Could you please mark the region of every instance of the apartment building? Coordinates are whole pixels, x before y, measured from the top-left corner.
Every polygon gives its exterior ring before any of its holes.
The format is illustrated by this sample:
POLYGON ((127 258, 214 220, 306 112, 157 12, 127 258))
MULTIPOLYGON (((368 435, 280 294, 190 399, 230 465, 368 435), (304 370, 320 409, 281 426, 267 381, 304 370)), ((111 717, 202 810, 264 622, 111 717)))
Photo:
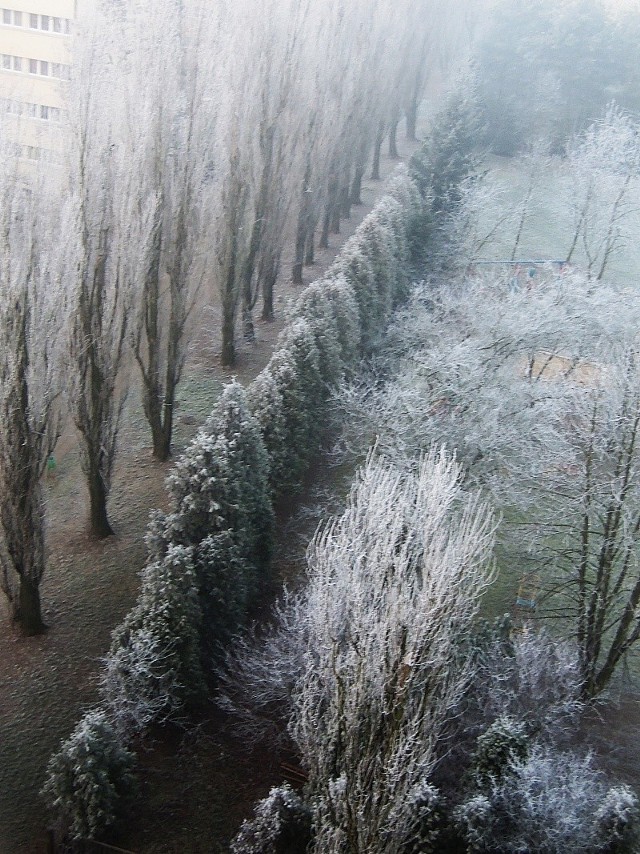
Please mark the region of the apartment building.
POLYGON ((60 128, 63 119, 65 81, 69 79, 71 58, 71 31, 76 12, 76 0, 0 0, 7 5, 0 6, 0 134, 11 144, 15 145, 21 157, 27 160, 54 160, 63 143, 60 128))

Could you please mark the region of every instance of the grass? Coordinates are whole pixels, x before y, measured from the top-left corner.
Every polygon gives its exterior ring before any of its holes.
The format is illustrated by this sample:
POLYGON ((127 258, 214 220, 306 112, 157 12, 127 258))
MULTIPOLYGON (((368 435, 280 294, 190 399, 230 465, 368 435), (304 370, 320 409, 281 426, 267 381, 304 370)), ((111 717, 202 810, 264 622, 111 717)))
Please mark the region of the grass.
MULTIPOLYGON (((533 193, 517 253, 517 258, 562 260, 566 258, 572 237, 571 214, 566 202, 566 192, 563 188, 563 170, 561 162, 543 176, 533 193)), ((640 256, 634 236, 640 233, 640 182, 636 181, 633 190, 636 211, 630 216, 626 229, 631 237, 613 257, 604 277, 606 281, 617 282, 625 286, 636 286, 640 281, 640 256)), ((526 193, 527 179, 518 160, 504 157, 491 157, 486 164, 488 169, 486 180, 488 185, 500 191, 500 214, 511 208, 517 209, 526 193)), ((509 260, 515 243, 517 223, 512 223, 509 228, 499 230, 495 237, 481 252, 482 260, 509 260)), ((487 232, 497 216, 497 212, 486 209, 480 233, 487 232)), ((584 253, 578 250, 572 260, 578 266, 584 266, 586 262, 584 253)))

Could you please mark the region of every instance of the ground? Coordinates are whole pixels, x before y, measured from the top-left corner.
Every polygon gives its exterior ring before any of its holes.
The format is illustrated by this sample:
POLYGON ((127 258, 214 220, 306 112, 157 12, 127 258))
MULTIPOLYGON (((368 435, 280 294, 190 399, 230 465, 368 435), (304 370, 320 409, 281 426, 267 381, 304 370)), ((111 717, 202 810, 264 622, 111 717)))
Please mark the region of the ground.
MULTIPOLYGON (((171 463, 160 464, 152 460, 150 438, 135 391, 127 403, 109 511, 116 536, 97 543, 86 536, 87 499, 72 428, 68 427, 56 452, 57 469, 47 483, 49 564, 41 587, 44 619, 50 630, 40 637, 24 640, 13 635, 6 608, 0 604, 0 846, 2 854, 29 854, 45 850, 45 833, 49 820, 38 794, 49 756, 70 733, 82 713, 96 702, 100 660, 109 647, 110 633, 134 603, 138 588, 138 573, 146 559, 143 538, 151 508, 162 508, 165 501, 163 482, 171 463)), ((227 850, 224 840, 251 811, 251 803, 282 777, 276 757, 248 755, 216 710, 210 710, 199 727, 191 731, 179 748, 178 732, 146 744, 141 756, 142 788, 135 819, 126 829, 119 844, 138 852, 189 852, 227 850)), ((180 393, 174 449, 178 454, 210 411, 224 382, 235 376, 248 383, 267 362, 283 324, 286 301, 301 291, 287 281, 292 259, 289 248, 276 296, 276 323, 257 322, 257 343, 240 347, 238 365, 230 372, 219 366, 218 311, 214 300, 200 315, 202 321, 195 336, 180 393)), ((318 278, 385 188, 383 182, 368 182, 363 187, 364 205, 354 208, 351 219, 342 223, 342 235, 331 237, 332 248, 316 252, 316 265, 305 269, 306 282, 318 278)), ((382 173, 388 176, 396 163, 385 159, 382 173)), ((415 148, 406 144, 406 154, 415 148)))

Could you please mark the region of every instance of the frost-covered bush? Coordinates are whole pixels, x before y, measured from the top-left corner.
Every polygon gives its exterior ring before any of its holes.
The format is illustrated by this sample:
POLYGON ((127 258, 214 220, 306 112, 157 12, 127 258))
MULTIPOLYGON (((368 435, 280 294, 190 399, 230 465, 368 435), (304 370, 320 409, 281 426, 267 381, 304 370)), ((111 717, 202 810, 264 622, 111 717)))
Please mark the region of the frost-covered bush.
POLYGON ((458 808, 456 816, 465 836, 470 852, 503 852, 507 854, 536 851, 540 854, 588 854, 623 851, 630 839, 637 816, 637 797, 626 787, 610 787, 604 777, 594 766, 590 756, 583 757, 538 746, 532 749, 527 759, 512 761, 501 777, 491 777, 484 790, 467 801, 458 808))
POLYGON ((283 338, 284 345, 277 350, 249 390, 249 405, 261 427, 263 441, 269 457, 271 487, 274 495, 299 489, 312 455, 317 447, 319 432, 319 406, 326 397, 320 375, 318 350, 308 324, 298 320, 283 338))
POLYGON ((319 368, 321 377, 326 387, 333 387, 342 379, 344 372, 338 328, 337 319, 333 311, 331 295, 324 280, 320 280, 311 284, 303 291, 295 305, 292 315, 293 319, 300 319, 307 323, 313 335, 319 355, 319 368))
POLYGON ((467 706, 469 728, 485 726, 501 716, 505 715, 524 723, 529 734, 542 734, 547 741, 558 743, 574 732, 576 723, 584 707, 579 698, 581 681, 577 650, 573 643, 554 639, 543 629, 539 631, 529 631, 515 635, 507 643, 498 635, 489 636, 478 648, 476 676, 467 706))
POLYGON ((245 622, 248 608, 256 588, 255 568, 248 562, 230 529, 226 529, 214 533, 202 540, 195 549, 196 570, 200 584, 200 596, 203 618, 203 638, 209 653, 217 657, 231 636, 237 632, 245 622))
POLYGON ((226 387, 211 415, 167 479, 172 508, 168 514, 155 513, 149 527, 147 542, 151 556, 162 556, 172 543, 191 548, 203 615, 203 635, 208 645, 217 645, 238 629, 245 617, 246 610, 264 581, 271 557, 274 518, 270 492, 269 457, 263 441, 261 424, 252 414, 245 390, 235 381, 226 387))
POLYGON ((231 844, 232 854, 305 854, 312 837, 311 812, 301 799, 287 783, 271 790, 266 798, 256 803, 253 819, 244 821, 238 834, 231 844))
POLYGON ((352 288, 357 303, 360 321, 361 335, 361 345, 365 353, 370 352, 378 337, 379 330, 377 324, 377 298, 374 290, 375 286, 374 274, 370 260, 365 254, 356 232, 344 245, 338 257, 328 272, 328 277, 343 277, 352 288))
POLYGON ((408 256, 405 261, 415 262, 423 257, 424 243, 425 217, 425 209, 430 202, 423 200, 416 184, 411 178, 406 168, 399 167, 388 185, 388 195, 400 203, 404 220, 408 256))
POLYGON ((440 793, 437 788, 427 782, 421 782, 416 786, 415 790, 409 793, 407 810, 403 810, 405 826, 392 826, 390 832, 403 838, 400 850, 403 854, 436 854, 445 850, 444 839, 449 830, 449 822, 447 810, 440 793))
POLYGON ((409 251, 406 232, 406 214, 397 200, 388 195, 380 200, 369 216, 384 232, 386 245, 391 254, 389 271, 390 277, 390 292, 391 306, 394 307, 407 298, 409 290, 409 251))
POLYGON ((118 734, 103 711, 91 711, 84 716, 68 739, 62 743, 60 750, 49 760, 46 781, 41 791, 49 806, 73 838, 101 838, 122 817, 134 789, 134 755, 122 744, 118 734))
POLYGON ((285 588, 281 600, 275 605, 272 625, 260 628, 259 634, 254 631, 234 639, 218 678, 219 689, 218 704, 233 714, 238 727, 246 740, 257 741, 267 735, 271 744, 287 740, 286 732, 293 708, 293 694, 297 683, 304 671, 305 627, 305 613, 304 593, 293 594, 285 588))
POLYGON ((347 375, 354 372, 360 360, 362 341, 360 314, 354 290, 343 275, 337 274, 323 281, 323 287, 329 298, 330 309, 334 318, 337 331, 337 340, 339 344, 343 369, 347 375))
POLYGON ((493 780, 500 779, 514 761, 525 760, 528 755, 530 746, 525 726, 520 722, 506 716, 501 716, 478 738, 476 750, 472 762, 472 774, 477 785, 482 786, 488 784, 493 780))
POLYGON ((270 484, 273 495, 278 492, 282 483, 286 480, 287 464, 290 452, 288 446, 288 421, 285 409, 283 387, 287 384, 294 385, 294 369, 278 352, 251 384, 248 390, 249 406, 260 427, 262 439, 268 455, 270 484))
POLYGON ((370 299, 371 323, 374 333, 380 335, 389 317, 393 303, 393 296, 396 279, 396 259, 394 255, 394 236, 390 226, 383 218, 378 218, 377 206, 362 222, 354 235, 358 248, 369 263, 372 273, 372 290, 370 299))
POLYGON ((174 647, 164 648, 153 633, 141 627, 125 631, 119 626, 109 653, 105 658, 100 676, 100 690, 104 709, 109 719, 124 738, 129 738, 142 732, 153 723, 171 716, 180 709, 183 689, 172 661, 174 647))
POLYGON ((316 336, 309 322, 302 319, 296 319, 286 327, 281 336, 279 343, 281 349, 287 352, 290 359, 295 368, 300 396, 304 399, 308 421, 307 436, 307 444, 311 447, 315 446, 317 438, 317 416, 322 410, 323 404, 328 394, 326 386, 323 382, 320 364, 321 360, 321 354, 316 342, 316 336))
POLYGON ((204 691, 204 679, 201 667, 201 643, 202 613, 198 592, 199 587, 193 560, 193 549, 181 546, 169 546, 164 558, 147 564, 141 572, 141 588, 136 605, 113 632, 111 648, 106 661, 102 682, 103 697, 114 718, 127 728, 134 729, 143 723, 146 716, 166 716, 184 704, 198 699, 204 691), (143 711, 148 702, 147 712, 143 711))
POLYGON ((240 506, 238 516, 229 527, 236 531, 243 558, 261 572, 268 569, 271 558, 274 518, 269 486, 269 458, 263 442, 260 424, 251 412, 247 394, 242 386, 234 381, 227 385, 205 425, 205 431, 213 435, 223 436, 226 440, 230 474, 234 480, 239 493, 240 506))

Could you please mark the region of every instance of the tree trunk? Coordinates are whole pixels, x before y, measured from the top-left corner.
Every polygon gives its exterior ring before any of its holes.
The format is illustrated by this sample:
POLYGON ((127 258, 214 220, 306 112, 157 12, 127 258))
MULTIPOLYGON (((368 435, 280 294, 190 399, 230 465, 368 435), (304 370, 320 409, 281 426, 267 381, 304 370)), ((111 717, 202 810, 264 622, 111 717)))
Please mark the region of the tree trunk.
POLYGON ((235 338, 235 312, 229 311, 223 311, 222 330, 221 363, 223 367, 229 367, 234 365, 236 361, 235 338))
POLYGON ((340 213, 343 219, 349 220, 351 215, 351 205, 350 182, 350 171, 347 167, 344 171, 342 186, 340 190, 340 213))
POLYGON ((104 539, 114 534, 113 530, 110 525, 107 513, 107 500, 108 494, 101 475, 97 467, 92 466, 92 470, 88 472, 87 479, 90 503, 89 524, 90 535, 98 539, 104 539))
POLYGON ((311 178, 311 162, 308 158, 303 181, 302 195, 296 230, 295 251, 295 256, 292 271, 292 283, 301 285, 303 282, 303 270, 306 244, 311 214, 311 191, 309 186, 311 178))
POLYGON ((381 124, 378 131, 378 134, 375 141, 374 148, 372 168, 371 179, 374 180, 380 180, 380 168, 381 150, 384 138, 384 125, 381 124))
POLYGON ((417 114, 418 108, 417 99, 412 99, 412 101, 406 112, 406 136, 409 141, 417 141, 417 114))
POLYGON ((14 620, 20 631, 25 636, 33 636, 44 633, 47 627, 42 619, 39 587, 39 583, 32 580, 24 575, 20 575, 20 584, 14 620))
POLYGON ((310 230, 307 240, 307 242, 304 262, 306 266, 312 266, 315 262, 314 252, 315 248, 315 224, 310 230))
POLYGON ((252 308, 243 301, 242 312, 242 324, 243 338, 247 341, 252 343, 255 342, 255 331, 252 314, 252 308))
POLYGON ((354 206, 359 206, 363 204, 361 198, 362 182, 364 174, 364 168, 361 166, 356 166, 350 192, 350 203, 354 206))
POLYGON ((325 249, 329 247, 329 236, 331 216, 330 208, 327 204, 323 218, 323 222, 321 236, 319 242, 319 248, 325 249))
POLYGON ((391 124, 389 132, 389 157, 396 159, 400 158, 397 146, 397 130, 399 119, 394 119, 391 124))

